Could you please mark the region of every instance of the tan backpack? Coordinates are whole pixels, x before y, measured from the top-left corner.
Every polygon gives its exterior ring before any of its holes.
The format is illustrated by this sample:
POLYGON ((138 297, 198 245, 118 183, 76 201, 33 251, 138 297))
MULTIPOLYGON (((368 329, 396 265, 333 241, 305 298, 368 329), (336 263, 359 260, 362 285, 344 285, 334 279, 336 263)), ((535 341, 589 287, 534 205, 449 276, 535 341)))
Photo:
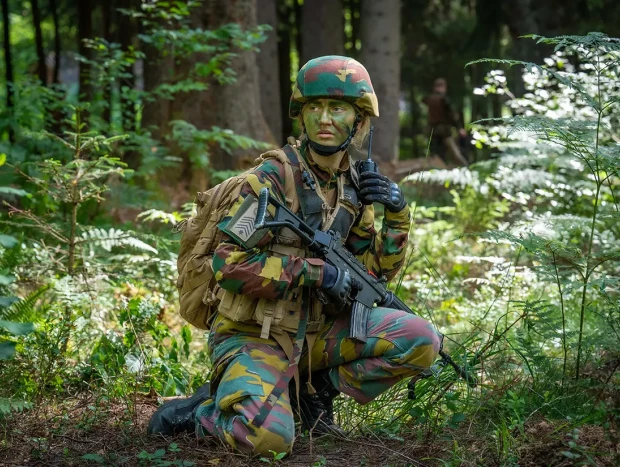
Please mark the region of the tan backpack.
MULTIPOLYGON (((187 321, 200 329, 208 329, 221 298, 212 267, 213 253, 221 241, 223 233, 217 228, 218 223, 222 220, 239 197, 246 178, 254 169, 250 170, 226 180, 207 191, 197 193, 195 201, 197 205, 197 214, 182 222, 175 228, 175 232, 183 231, 177 265, 179 276, 177 281, 180 303, 180 314, 187 321)), ((289 207, 298 201, 292 168, 289 160, 283 150, 275 150, 262 154, 256 161, 256 166, 270 159, 276 159, 282 163, 285 169, 285 196, 289 207)))

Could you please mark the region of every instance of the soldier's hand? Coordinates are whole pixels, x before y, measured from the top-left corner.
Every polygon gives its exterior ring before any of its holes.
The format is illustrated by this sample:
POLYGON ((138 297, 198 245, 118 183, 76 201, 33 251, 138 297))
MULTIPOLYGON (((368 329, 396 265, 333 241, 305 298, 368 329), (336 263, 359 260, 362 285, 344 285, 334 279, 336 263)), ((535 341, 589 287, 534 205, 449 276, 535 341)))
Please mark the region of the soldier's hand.
POLYGON ((327 263, 325 263, 323 271, 323 279, 321 288, 328 296, 336 301, 340 304, 344 304, 351 290, 352 282, 350 274, 346 271, 335 267, 327 263))
POLYGON ((395 213, 401 211, 407 205, 402 192, 396 183, 392 182, 389 178, 377 172, 362 172, 359 178, 360 196, 361 202, 368 205, 377 202, 382 204, 390 211, 395 213))

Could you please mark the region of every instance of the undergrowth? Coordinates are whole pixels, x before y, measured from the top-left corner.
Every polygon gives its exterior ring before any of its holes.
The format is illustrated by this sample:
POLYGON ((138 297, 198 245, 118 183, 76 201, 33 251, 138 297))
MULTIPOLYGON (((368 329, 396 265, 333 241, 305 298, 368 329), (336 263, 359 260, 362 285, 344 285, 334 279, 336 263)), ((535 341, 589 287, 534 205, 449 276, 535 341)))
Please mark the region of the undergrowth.
MULTIPOLYGON (((534 39, 557 48, 544 65, 496 60, 499 66, 523 66, 527 95, 507 101, 514 116, 475 124, 475 144, 495 152, 492 158, 461 170, 421 172, 406 180, 418 194, 411 199, 414 216, 406 265, 394 286, 408 304, 445 334, 444 346, 456 361, 478 377, 478 387, 468 387, 449 367, 436 367, 434 377, 419 382, 412 400, 404 380, 364 407, 343 396, 337 400, 337 418, 353 441, 358 437, 393 450, 405 444, 422 449, 395 460, 393 465, 414 465, 410 456, 438 465, 517 465, 537 448, 551 462, 590 464, 618 462, 620 336, 618 171, 620 156, 619 110, 620 42, 600 34, 534 39), (591 432, 606 443, 596 445, 591 432)), ((44 460, 54 436, 76 429, 91 433, 117 415, 117 435, 130 445, 144 428, 144 400, 154 406, 157 396, 187 395, 210 377, 203 333, 184 325, 176 313, 176 242, 166 230, 189 212, 143 211, 133 223, 116 224, 105 212, 118 201, 112 194, 119 186, 131 192, 136 177, 113 154, 138 136, 127 139, 105 137, 105 132, 86 129, 76 108, 61 139, 37 133, 36 144, 57 157, 11 161, 15 188, 0 189, 10 215, 3 215, 0 262, 0 359, 0 425, 4 434, 0 454, 17 448, 17 411, 57 422, 44 436, 30 436, 25 446, 44 460), (68 414, 80 412, 77 422, 68 414)), ((102 451, 67 454, 97 465, 192 465, 174 455, 177 444, 121 454, 102 451)), ((197 133, 183 122, 176 122, 172 132, 187 150, 206 147, 217 136, 222 144, 255 145, 250 141, 207 131, 197 133)), ((478 92, 512 95, 499 69, 478 92)), ((312 463, 330 465, 314 454, 309 440, 312 463)), ((263 463, 283 463, 277 453, 263 463)), ((183 451, 199 448, 189 443, 183 451)))

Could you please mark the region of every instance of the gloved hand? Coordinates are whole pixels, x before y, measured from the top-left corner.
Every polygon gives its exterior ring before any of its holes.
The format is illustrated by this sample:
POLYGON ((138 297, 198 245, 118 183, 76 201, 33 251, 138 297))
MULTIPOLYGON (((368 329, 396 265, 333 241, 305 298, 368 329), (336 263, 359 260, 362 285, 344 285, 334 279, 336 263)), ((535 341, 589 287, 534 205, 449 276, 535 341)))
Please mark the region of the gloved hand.
POLYGON ((335 267, 330 264, 325 263, 323 270, 323 280, 320 288, 331 298, 335 299, 340 304, 344 304, 350 292, 352 284, 351 277, 348 272, 335 267))
POLYGON ((401 211, 407 205, 402 192, 397 184, 393 182, 387 177, 377 172, 361 172, 359 178, 360 196, 360 200, 364 205, 369 205, 375 202, 381 203, 390 211, 395 213, 401 211))

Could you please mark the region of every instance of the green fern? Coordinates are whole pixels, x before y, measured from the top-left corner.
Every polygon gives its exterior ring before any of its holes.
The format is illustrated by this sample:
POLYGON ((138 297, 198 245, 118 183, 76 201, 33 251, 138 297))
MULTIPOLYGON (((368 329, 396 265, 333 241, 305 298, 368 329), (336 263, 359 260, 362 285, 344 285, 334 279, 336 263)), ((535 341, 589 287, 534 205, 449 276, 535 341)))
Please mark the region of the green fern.
POLYGON ((33 407, 32 403, 25 401, 18 400, 10 398, 0 397, 0 415, 5 415, 11 413, 12 411, 21 412, 25 410, 33 407))
POLYGON ((135 236, 132 232, 128 232, 113 228, 107 230, 99 228, 92 228, 83 231, 81 235, 82 239, 77 242, 79 244, 87 244, 91 246, 96 245, 109 252, 115 247, 128 246, 144 252, 157 254, 157 250, 135 236))
POLYGON ((36 322, 44 315, 49 306, 36 305, 46 292, 51 288, 48 284, 32 292, 24 298, 15 302, 5 309, 0 309, 0 319, 4 319, 12 321, 27 322, 36 322))

